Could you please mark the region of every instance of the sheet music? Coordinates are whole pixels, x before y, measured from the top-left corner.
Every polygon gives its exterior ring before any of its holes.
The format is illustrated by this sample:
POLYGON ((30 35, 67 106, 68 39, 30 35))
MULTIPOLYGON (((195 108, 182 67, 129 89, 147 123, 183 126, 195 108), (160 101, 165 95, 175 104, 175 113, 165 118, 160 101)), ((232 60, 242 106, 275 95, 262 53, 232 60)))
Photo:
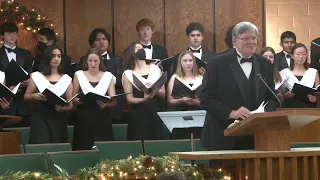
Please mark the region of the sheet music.
MULTIPOLYGON (((256 110, 250 111, 251 114, 260 113, 266 112, 265 111, 264 109, 265 107, 268 103, 269 102, 265 103, 263 102, 265 102, 264 100, 261 104, 256 110)), ((241 120, 235 120, 234 122, 230 124, 227 128, 228 129, 241 122, 241 120)))
POLYGON ((251 114, 260 113, 266 112, 265 111, 264 109, 265 107, 268 103, 268 101, 266 104, 264 100, 261 104, 256 110, 250 111, 251 114))

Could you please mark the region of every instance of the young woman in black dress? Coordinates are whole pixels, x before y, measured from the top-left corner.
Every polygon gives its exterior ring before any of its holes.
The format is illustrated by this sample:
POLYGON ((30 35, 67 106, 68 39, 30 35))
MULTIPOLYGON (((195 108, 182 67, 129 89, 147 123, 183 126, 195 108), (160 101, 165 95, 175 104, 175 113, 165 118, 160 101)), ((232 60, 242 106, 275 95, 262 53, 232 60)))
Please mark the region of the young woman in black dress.
MULTIPOLYGON (((116 106, 116 100, 111 100, 106 102, 98 101, 84 103, 79 101, 81 98, 75 98, 74 103, 77 107, 77 119, 75 120, 73 142, 73 150, 88 150, 92 148, 95 141, 109 141, 113 140, 112 123, 110 112, 110 108, 116 106)), ((109 72, 105 71, 105 67, 103 63, 101 63, 101 56, 99 50, 92 47, 88 52, 85 58, 86 58, 83 69, 76 72, 73 81, 73 93, 74 95, 80 92, 84 94, 91 92, 101 95, 114 96, 115 94, 115 84, 116 78, 109 72)))
POLYGON ((292 51, 291 59, 290 68, 283 69, 280 73, 284 78, 289 78, 287 84, 288 91, 284 95, 285 100, 283 106, 287 108, 311 108, 316 106, 315 101, 316 103, 316 98, 314 95, 310 94, 303 97, 296 97, 291 91, 295 83, 301 84, 310 88, 316 87, 320 84, 319 77, 317 70, 313 68, 309 68, 307 62, 308 53, 307 49, 305 45, 300 43, 298 43, 293 46, 292 51))
POLYGON ((163 139, 163 127, 162 122, 160 118, 157 113, 161 108, 158 102, 159 102, 157 98, 163 99, 165 96, 165 91, 164 84, 158 91, 154 91, 150 94, 146 94, 138 89, 133 82, 133 74, 143 83, 148 86, 152 84, 158 80, 161 76, 162 72, 158 66, 153 64, 147 65, 145 61, 146 55, 142 45, 139 43, 133 43, 126 49, 124 62, 123 66, 124 72, 122 76, 122 83, 125 93, 131 93, 126 95, 127 101, 132 107, 132 117, 128 124, 128 140, 150 140, 163 139))
POLYGON ((200 103, 199 99, 197 97, 201 87, 203 76, 201 76, 197 66, 195 58, 192 52, 188 50, 186 50, 179 55, 177 69, 175 73, 171 78, 168 84, 167 89, 167 95, 169 107, 173 107, 173 109, 178 111, 189 110, 195 110, 199 109, 200 103))
POLYGON ((72 79, 67 75, 62 73, 63 63, 61 58, 62 50, 56 46, 53 45, 46 48, 40 67, 40 72, 35 72, 31 74, 31 78, 29 79, 27 89, 24 96, 24 99, 34 103, 34 110, 29 120, 30 122, 30 137, 29 142, 30 144, 49 143, 60 143, 68 141, 68 133, 67 129, 68 121, 68 116, 67 112, 72 109, 72 102, 64 106, 60 105, 48 104, 46 97, 42 94, 46 88, 58 96, 67 100, 72 98, 72 79))

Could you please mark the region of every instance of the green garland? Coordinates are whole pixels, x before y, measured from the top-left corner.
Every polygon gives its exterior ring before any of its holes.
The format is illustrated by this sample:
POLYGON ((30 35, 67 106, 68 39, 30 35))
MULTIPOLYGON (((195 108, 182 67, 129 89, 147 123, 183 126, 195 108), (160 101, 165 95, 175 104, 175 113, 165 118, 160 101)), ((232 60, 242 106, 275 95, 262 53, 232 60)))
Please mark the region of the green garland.
MULTIPOLYGON (((154 179, 159 173, 164 172, 169 172, 180 171, 184 173, 189 180, 200 180, 204 179, 221 180, 230 180, 230 174, 222 170, 214 171, 210 169, 203 169, 196 166, 189 166, 185 165, 176 157, 166 157, 168 156, 160 157, 140 156, 136 158, 130 157, 126 159, 118 160, 107 160, 103 161, 95 166, 96 167, 81 169, 75 177, 70 177, 66 171, 55 165, 57 167, 60 178, 58 179, 67 180, 104 180, 111 179, 109 180, 132 179, 154 179)), ((0 176, 0 180, 52 180, 56 178, 46 173, 34 172, 18 172, 16 173, 8 173, 8 175, 0 176)))
POLYGON ((17 172, 15 173, 8 173, 8 175, 0 176, 0 180, 55 180, 53 179, 55 178, 50 175, 45 173, 35 172, 17 172))
POLYGON ((41 29, 45 27, 49 27, 52 28, 53 26, 52 22, 46 17, 35 11, 35 7, 31 10, 24 6, 19 5, 19 3, 13 0, 2 0, 0 3, 1 3, 0 10, 0 25, 5 22, 13 22, 23 27, 29 31, 33 32, 35 34, 41 29))
POLYGON ((186 166, 181 163, 178 158, 173 158, 165 156, 166 157, 158 157, 140 156, 136 158, 129 157, 128 159, 109 161, 111 160, 106 160, 98 164, 95 168, 87 170, 80 171, 77 177, 81 179, 93 178, 99 176, 107 176, 109 179, 114 180, 131 177, 137 178, 148 179, 155 178, 159 173, 163 172, 167 172, 180 171, 184 172, 186 176, 193 180, 198 180, 203 179, 202 174, 197 171, 197 167, 193 166, 186 166))

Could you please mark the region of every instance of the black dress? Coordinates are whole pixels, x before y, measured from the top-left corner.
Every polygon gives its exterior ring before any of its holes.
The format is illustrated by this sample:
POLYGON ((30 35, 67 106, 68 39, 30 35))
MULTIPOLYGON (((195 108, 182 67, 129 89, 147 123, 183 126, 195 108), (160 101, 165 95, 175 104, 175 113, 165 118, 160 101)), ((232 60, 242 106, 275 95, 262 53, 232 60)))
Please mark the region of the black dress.
MULTIPOLYGON (((309 100, 306 96, 305 99, 298 99, 294 97, 293 98, 285 99, 283 105, 284 108, 315 108, 316 106, 316 104, 309 101, 309 100)), ((297 76, 296 74, 296 78, 300 81, 302 80, 303 76, 297 76)))
MULTIPOLYGON (((74 126, 73 145, 73 150, 90 150, 94 145, 94 141, 113 141, 112 121, 110 115, 110 109, 106 108, 102 110, 96 102, 91 104, 83 104, 77 107, 76 115, 77 119, 74 126)), ((93 87, 97 86, 98 82, 89 82, 93 87)))
MULTIPOLYGON (((181 84, 176 84, 176 82, 173 86, 172 93, 173 97, 179 99, 177 98, 182 98, 188 96, 188 97, 192 95, 190 95, 182 94, 181 92, 186 88, 181 86, 184 86, 181 84)), ((200 108, 200 107, 196 105, 180 104, 178 105, 176 105, 174 109, 176 111, 184 111, 199 110, 200 108)), ((194 93, 195 93, 195 96, 197 96, 199 91, 196 90, 194 93)), ((193 84, 188 84, 192 87, 193 84)), ((195 97, 191 97, 189 98, 193 98, 195 97)))
MULTIPOLYGON (((163 139, 163 125, 161 120, 157 113, 160 109, 157 97, 155 95, 155 97, 146 102, 144 102, 137 104, 133 104, 132 107, 132 118, 128 123, 128 140, 158 140, 163 139)), ((133 96, 136 98, 143 98, 145 94, 137 89, 132 85, 133 91, 133 96)), ((148 78, 148 75, 145 75, 144 78, 148 78)))
MULTIPOLYGON (((34 105, 35 105, 34 110, 31 115, 29 119, 30 125, 30 132, 29 143, 32 144, 55 143, 63 143, 68 142, 68 132, 67 128, 68 122, 68 112, 57 112, 54 107, 43 102, 36 101, 34 105)), ((65 98, 65 93, 60 97, 65 98)), ((56 84, 56 82, 49 82, 52 84, 56 84)))

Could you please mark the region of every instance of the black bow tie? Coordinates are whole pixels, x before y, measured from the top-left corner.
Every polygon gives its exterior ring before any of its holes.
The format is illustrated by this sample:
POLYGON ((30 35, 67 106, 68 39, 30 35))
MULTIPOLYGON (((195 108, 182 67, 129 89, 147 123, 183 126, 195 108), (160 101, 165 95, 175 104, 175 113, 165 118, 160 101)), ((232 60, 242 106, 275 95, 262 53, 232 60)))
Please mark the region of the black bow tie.
POLYGON ((107 53, 103 55, 100 57, 103 59, 108 59, 108 54, 107 53))
POLYGON ((241 57, 240 64, 247 62, 248 62, 252 63, 254 58, 252 55, 250 58, 246 58, 242 57, 237 53, 237 55, 240 59, 241 57))
POLYGON ((12 49, 5 46, 4 45, 5 50, 6 48, 8 52, 9 53, 13 52, 16 53, 16 49, 12 49))
POLYGON ((292 57, 288 54, 287 53, 286 58, 290 59, 292 57))
POLYGON ((151 44, 149 45, 143 45, 142 44, 143 48, 151 49, 151 44))
POLYGON ((254 58, 253 57, 252 55, 250 58, 243 58, 240 60, 240 64, 247 62, 248 62, 252 63, 254 58))
POLYGON ((190 48, 188 49, 193 53, 200 53, 201 48, 197 49, 199 50, 194 50, 190 48))

